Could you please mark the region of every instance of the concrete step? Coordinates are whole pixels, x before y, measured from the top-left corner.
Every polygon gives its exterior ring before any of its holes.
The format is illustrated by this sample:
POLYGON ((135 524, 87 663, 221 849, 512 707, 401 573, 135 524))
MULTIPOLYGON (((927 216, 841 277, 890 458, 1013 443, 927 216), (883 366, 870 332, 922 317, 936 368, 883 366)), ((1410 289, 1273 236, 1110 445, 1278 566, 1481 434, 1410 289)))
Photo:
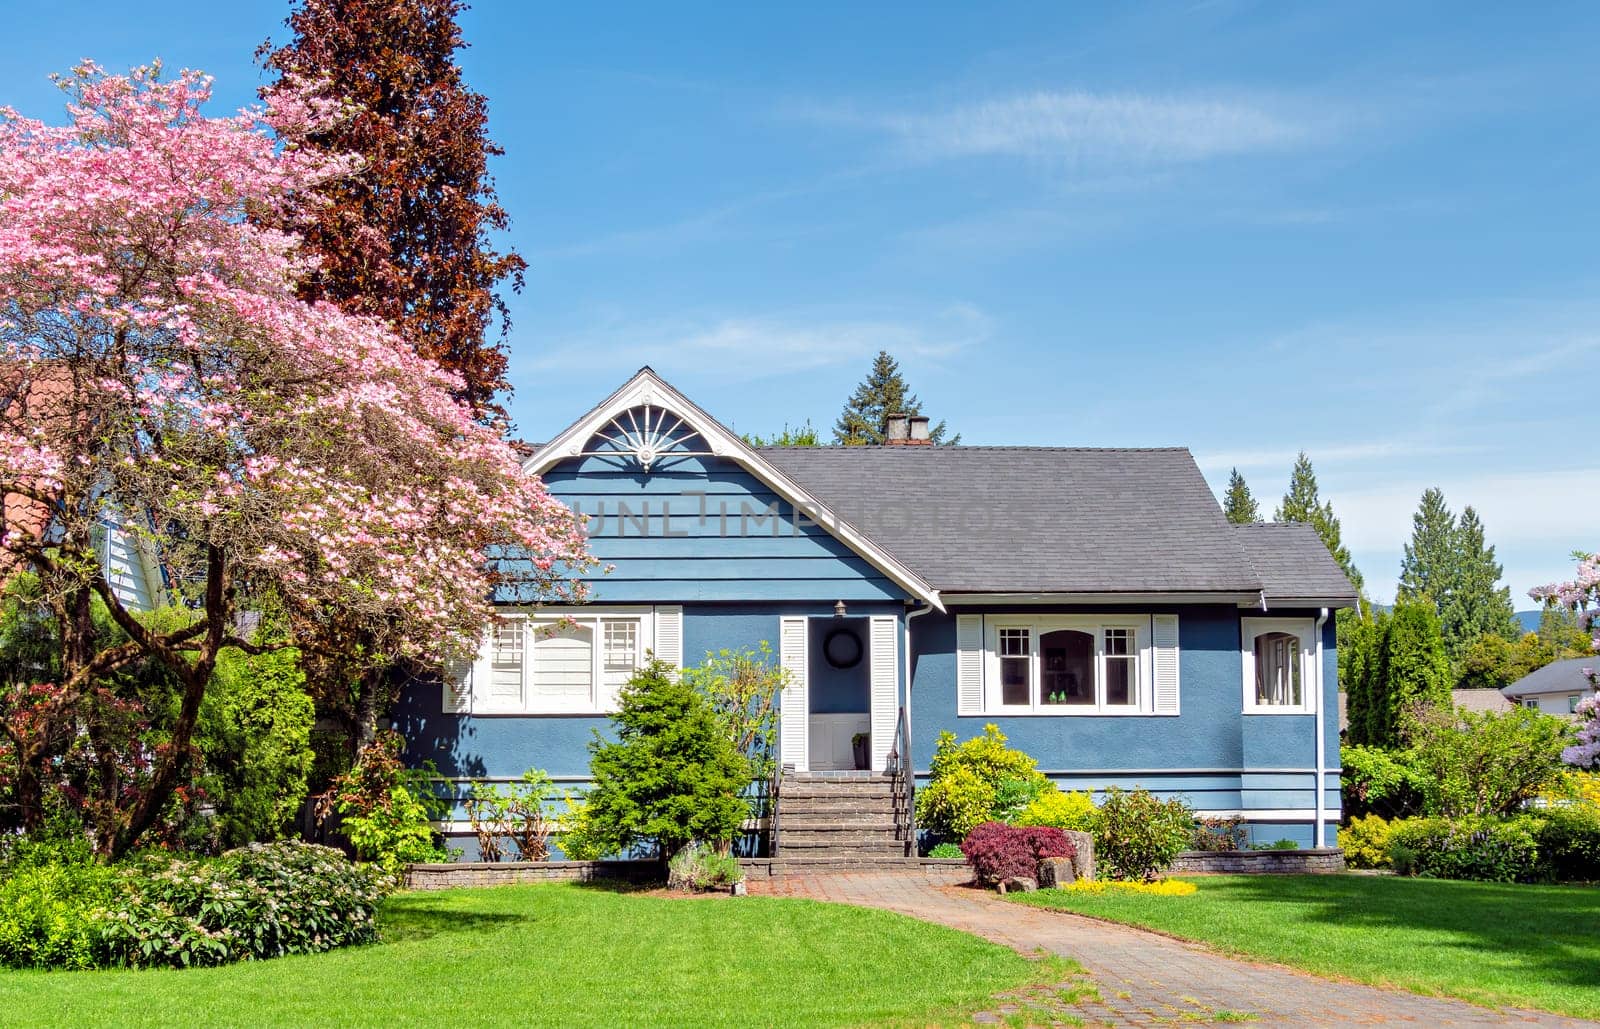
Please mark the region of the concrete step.
POLYGON ((849 819, 807 818, 790 818, 785 815, 777 829, 783 835, 788 835, 792 832, 838 832, 849 835, 853 832, 893 832, 897 830, 892 820, 867 818, 849 819))
POLYGON ((890 800, 898 796, 892 787, 869 783, 858 784, 832 785, 813 783, 785 783, 780 786, 780 797, 785 800, 794 799, 879 799, 890 800))
POLYGON ((900 809, 890 800, 870 800, 858 798, 849 800, 823 800, 816 797, 803 797, 797 800, 785 797, 781 800, 782 814, 787 815, 870 815, 882 818, 893 818, 900 809))
POLYGON ((904 850, 904 842, 895 838, 893 833, 791 832, 785 830, 780 834, 779 847, 780 852, 797 851, 904 850))

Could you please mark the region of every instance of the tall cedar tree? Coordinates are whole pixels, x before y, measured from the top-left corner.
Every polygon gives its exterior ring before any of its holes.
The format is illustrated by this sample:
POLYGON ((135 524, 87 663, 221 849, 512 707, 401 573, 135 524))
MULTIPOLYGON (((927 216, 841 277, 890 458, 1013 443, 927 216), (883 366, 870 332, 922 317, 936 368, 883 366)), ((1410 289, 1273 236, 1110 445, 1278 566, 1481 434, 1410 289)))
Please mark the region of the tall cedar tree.
MULTIPOLYGON (((921 414, 921 401, 911 392, 900 371, 897 361, 886 351, 879 351, 867 378, 857 387, 847 402, 834 428, 834 440, 839 445, 874 445, 884 443, 887 417, 890 413, 921 414)), ((959 435, 946 440, 947 424, 942 420, 930 428, 930 439, 937 444, 955 445, 961 441, 959 435)))
MULTIPOLYGON (((1431 604, 1424 601, 1403 601, 1398 603, 1384 622, 1375 665, 1368 665, 1369 675, 1362 696, 1366 729, 1365 742, 1373 746, 1392 747, 1400 745, 1405 711, 1414 705, 1448 706, 1450 702, 1450 667, 1438 618, 1431 604)), ((1348 711, 1352 721, 1358 712, 1348 711)))
POLYGON ((1334 516, 1331 504, 1320 499, 1316 478, 1311 462, 1303 450, 1298 456, 1292 472, 1290 486, 1274 516, 1274 520, 1280 522, 1305 522, 1314 526, 1333 557, 1359 591, 1363 589, 1364 583, 1362 576, 1355 567, 1349 550, 1342 544, 1339 520, 1334 516))
POLYGON ((1410 600, 1426 597, 1442 608, 1448 601, 1457 580, 1456 519, 1447 506, 1442 491, 1436 488, 1429 488, 1422 495, 1418 509, 1413 516, 1413 531, 1410 542, 1404 546, 1397 596, 1410 600))
POLYGON ((1246 524, 1261 521, 1259 507, 1242 475, 1233 467, 1224 501, 1224 512, 1229 522, 1235 524, 1246 524))
POLYGON ((327 81, 329 94, 347 99, 354 112, 307 142, 332 154, 357 154, 366 162, 359 174, 326 182, 318 191, 329 201, 300 232, 323 266, 299 287, 304 299, 331 301, 348 312, 382 317, 423 356, 460 375, 465 382, 462 398, 483 418, 504 417, 495 395, 508 391, 504 342, 510 319, 498 287, 509 278, 514 292, 522 289, 525 261, 514 252, 498 253, 489 236, 509 225, 486 167, 489 158, 504 152, 487 137, 487 99, 466 87, 454 54, 465 46, 456 18, 468 6, 460 0, 302 0, 285 21, 295 38, 277 49, 268 41, 259 48, 256 58, 282 81, 327 81), (490 343, 485 334, 498 321, 500 339, 490 343))
POLYGON ((1463 509, 1454 534, 1455 582, 1449 601, 1439 605, 1447 649, 1453 661, 1458 662, 1475 640, 1490 634, 1516 640, 1520 634, 1509 587, 1500 585, 1504 567, 1496 560, 1495 547, 1486 544, 1484 526, 1472 506, 1463 509))
POLYGON ((1494 548, 1486 544, 1483 526, 1474 509, 1467 506, 1458 520, 1447 507, 1442 491, 1432 488, 1424 492, 1413 520, 1413 535, 1404 550, 1398 594, 1402 599, 1429 599, 1439 613, 1446 649, 1458 678, 1481 679, 1466 666, 1482 666, 1484 654, 1473 654, 1474 647, 1488 634, 1513 642, 1521 635, 1508 588, 1498 585, 1504 571, 1495 558, 1494 548))

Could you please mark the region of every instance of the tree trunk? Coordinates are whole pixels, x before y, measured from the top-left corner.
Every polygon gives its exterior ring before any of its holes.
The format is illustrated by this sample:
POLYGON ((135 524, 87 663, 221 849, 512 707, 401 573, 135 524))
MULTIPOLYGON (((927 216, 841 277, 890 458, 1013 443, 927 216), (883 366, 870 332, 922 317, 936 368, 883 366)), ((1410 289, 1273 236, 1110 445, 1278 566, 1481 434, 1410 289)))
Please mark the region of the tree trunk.
POLYGON ((358 759, 360 754, 376 740, 383 692, 387 673, 386 669, 379 668, 364 670, 359 684, 355 716, 355 755, 358 759))

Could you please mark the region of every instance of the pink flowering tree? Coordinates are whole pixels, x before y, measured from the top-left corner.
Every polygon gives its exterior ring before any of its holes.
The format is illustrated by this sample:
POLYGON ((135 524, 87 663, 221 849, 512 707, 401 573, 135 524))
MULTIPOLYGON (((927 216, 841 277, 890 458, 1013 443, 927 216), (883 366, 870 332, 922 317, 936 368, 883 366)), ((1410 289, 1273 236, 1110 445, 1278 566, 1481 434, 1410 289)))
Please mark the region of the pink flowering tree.
POLYGON ((377 667, 404 660, 440 665, 477 648, 497 585, 527 600, 581 600, 580 574, 592 568, 581 521, 522 469, 512 447, 458 402, 462 383, 414 353, 382 323, 296 298, 296 282, 310 269, 293 232, 318 184, 353 167, 295 143, 337 112, 305 91, 279 90, 269 106, 219 118, 203 113, 211 82, 193 71, 164 80, 155 66, 117 77, 87 63, 59 81, 68 97, 69 123, 57 127, 0 108, 0 487, 7 517, 0 550, 9 566, 35 570, 62 644, 59 680, 34 693, 25 732, 5 726, 15 755, 14 793, 28 823, 37 822, 52 745, 102 678, 135 662, 156 660, 177 678, 181 693, 169 737, 151 756, 145 783, 97 842, 108 855, 123 854, 154 823, 188 773, 194 725, 220 650, 262 646, 239 631, 239 613, 268 607, 289 612, 293 644, 310 649, 358 630, 364 663, 377 667), (98 552, 108 523, 121 524, 158 556, 187 618, 145 620, 123 606, 98 552), (127 641, 97 645, 90 610, 102 603, 127 641), (507 552, 522 557, 514 565, 490 560, 507 552))
MULTIPOLYGON (((1577 612, 1580 625, 1591 634, 1593 650, 1600 652, 1600 554, 1580 555, 1576 574, 1573 580, 1539 587, 1529 592, 1534 599, 1561 604, 1577 612)), ((1577 742, 1563 751, 1563 759, 1568 763, 1585 769, 1600 769, 1600 668, 1584 668, 1584 673, 1596 690, 1595 694, 1581 701, 1577 708, 1579 722, 1577 742)))

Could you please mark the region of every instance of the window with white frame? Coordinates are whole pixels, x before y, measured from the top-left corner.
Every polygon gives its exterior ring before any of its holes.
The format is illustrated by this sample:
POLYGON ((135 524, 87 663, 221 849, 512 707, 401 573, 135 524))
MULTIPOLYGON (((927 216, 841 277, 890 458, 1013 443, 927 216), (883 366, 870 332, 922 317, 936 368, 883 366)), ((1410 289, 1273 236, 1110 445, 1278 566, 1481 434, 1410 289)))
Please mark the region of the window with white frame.
POLYGON ((992 672, 985 701, 987 711, 998 714, 1138 714, 1150 711, 1149 660, 1150 623, 1147 617, 1105 619, 1091 616, 1057 616, 1030 618, 999 617, 990 622, 989 652, 992 672))
POLYGON ((1314 623, 1307 619, 1248 618, 1242 620, 1242 642, 1244 706, 1245 713, 1306 713, 1315 711, 1316 696, 1314 623))
POLYGON ((643 662, 649 617, 643 613, 598 613, 564 616, 505 614, 497 617, 483 662, 487 673, 475 695, 474 710, 481 713, 532 714, 559 713, 605 713, 615 709, 618 692, 643 662))

